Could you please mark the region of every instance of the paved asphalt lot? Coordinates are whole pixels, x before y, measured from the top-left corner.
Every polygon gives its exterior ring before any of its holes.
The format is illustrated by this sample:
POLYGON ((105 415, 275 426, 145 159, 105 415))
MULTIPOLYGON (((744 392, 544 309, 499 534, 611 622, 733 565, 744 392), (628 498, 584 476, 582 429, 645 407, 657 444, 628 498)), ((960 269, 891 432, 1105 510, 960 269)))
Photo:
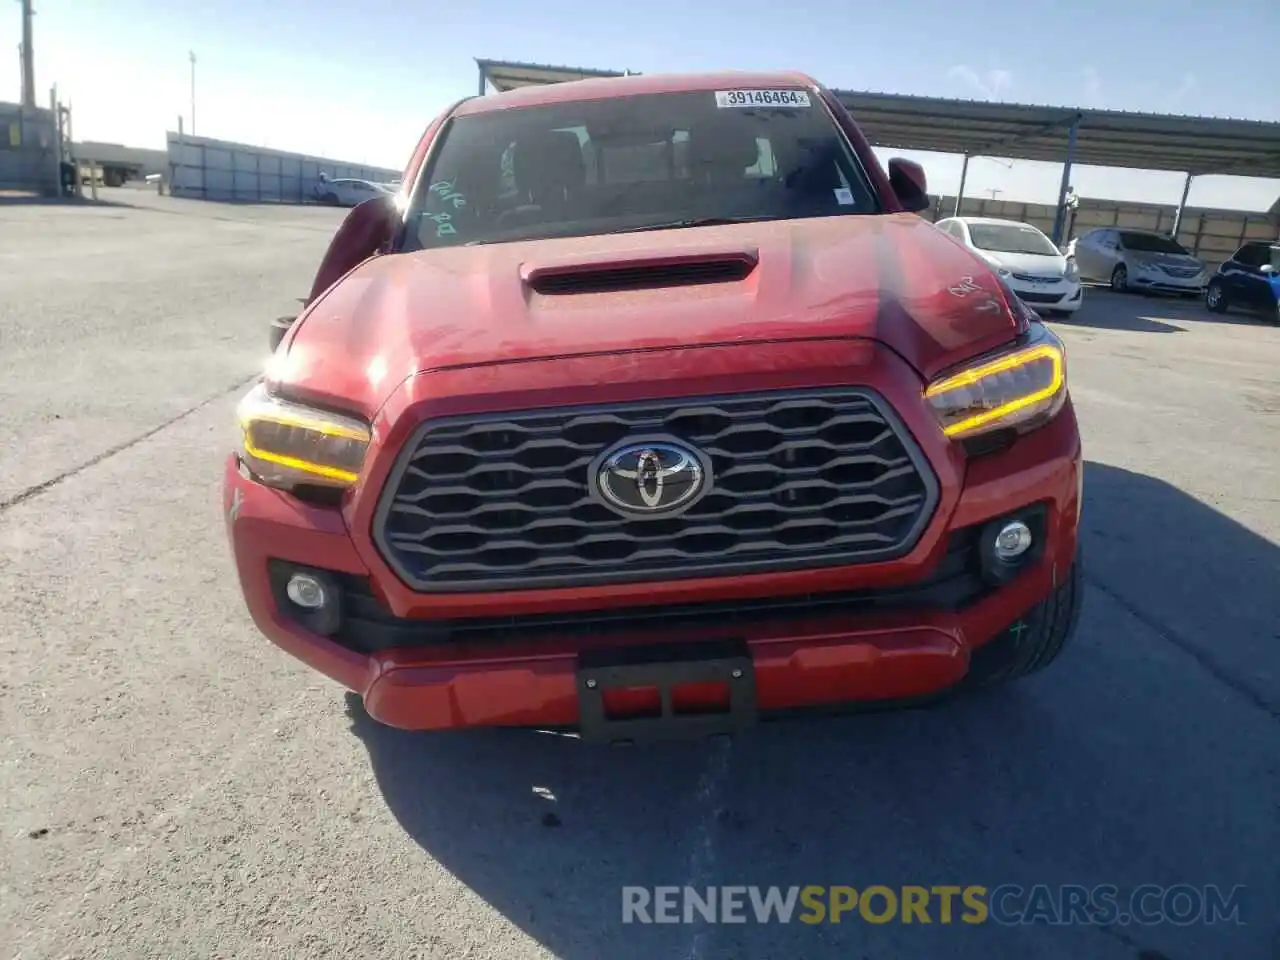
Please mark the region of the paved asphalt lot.
POLYGON ((243 610, 224 539, 217 494, 234 401, 265 359, 266 322, 304 294, 339 212, 204 204, 105 191, 145 207, 0 206, 0 795, 0 958, 561 957, 567 960, 1029 959, 1264 960, 1280 956, 1276 854, 1280 849, 1280 389, 1280 329, 1242 318, 1213 319, 1195 302, 1140 300, 1092 290, 1079 318, 1061 323, 1088 456, 1086 608, 1077 642, 1053 669, 1010 691, 940 709, 771 726, 736 744, 602 751, 540 734, 410 735, 374 727, 338 690, 259 639, 243 610), (879 884, 1243 884, 1242 925, 1071 927, 913 925, 622 926, 622 884, 879 884))

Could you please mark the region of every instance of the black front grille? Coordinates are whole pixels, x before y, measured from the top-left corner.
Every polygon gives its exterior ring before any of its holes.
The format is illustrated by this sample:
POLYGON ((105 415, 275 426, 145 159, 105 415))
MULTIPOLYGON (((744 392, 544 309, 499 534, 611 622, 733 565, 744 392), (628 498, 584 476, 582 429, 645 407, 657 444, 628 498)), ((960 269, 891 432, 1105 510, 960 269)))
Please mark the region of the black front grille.
POLYGON ((1019 293, 1018 296, 1024 301, 1028 303, 1055 303, 1062 299, 1062 292, 1053 293, 1035 292, 1028 291, 1019 293))
POLYGON ((420 591, 520 589, 735 574, 892 559, 909 551, 931 516, 938 484, 922 454, 884 401, 866 390, 844 388, 540 410, 436 420, 423 424, 407 444, 382 494, 373 536, 390 565, 411 586, 420 591), (679 516, 635 518, 619 515, 593 495, 589 474, 592 461, 615 444, 657 436, 681 441, 707 457, 712 476, 705 495, 679 516))
MULTIPOLYGON (((980 526, 953 531, 945 555, 929 576, 917 583, 893 589, 846 591, 740 600, 691 603, 516 616, 492 616, 429 620, 397 618, 377 597, 367 579, 344 574, 336 578, 342 595, 343 621, 334 639, 349 649, 364 654, 451 644, 493 644, 577 639, 590 643, 615 643, 643 637, 711 639, 739 635, 744 626, 784 629, 809 621, 901 611, 960 611, 990 595, 992 589, 980 575, 976 545, 980 526)), ((276 579, 278 602, 284 606, 287 572, 276 579)))

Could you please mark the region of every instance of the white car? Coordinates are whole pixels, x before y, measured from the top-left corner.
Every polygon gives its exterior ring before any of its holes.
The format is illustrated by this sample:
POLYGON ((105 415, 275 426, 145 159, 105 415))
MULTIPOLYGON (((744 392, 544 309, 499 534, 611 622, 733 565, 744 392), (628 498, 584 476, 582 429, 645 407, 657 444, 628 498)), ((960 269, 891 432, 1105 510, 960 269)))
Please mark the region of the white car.
POLYGON ((956 239, 992 265, 1003 280, 1028 306, 1042 314, 1049 315, 1075 313, 1083 303, 1083 290, 1074 260, 1065 255, 1037 228, 1024 222, 992 218, 952 217, 937 222, 935 226, 956 239))
POLYGON ((330 179, 323 171, 313 190, 314 198, 323 203, 346 207, 353 207, 373 197, 394 195, 396 188, 387 185, 359 179, 349 178, 330 179))

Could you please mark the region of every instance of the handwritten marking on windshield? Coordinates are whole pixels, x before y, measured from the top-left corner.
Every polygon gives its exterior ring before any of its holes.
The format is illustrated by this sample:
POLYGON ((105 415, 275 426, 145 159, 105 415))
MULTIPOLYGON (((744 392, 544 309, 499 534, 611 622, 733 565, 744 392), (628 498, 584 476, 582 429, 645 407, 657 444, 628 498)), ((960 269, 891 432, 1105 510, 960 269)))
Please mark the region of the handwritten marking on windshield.
MULTIPOLYGON (((451 205, 455 209, 466 207, 466 197, 461 193, 456 191, 454 187, 454 181, 447 180, 437 182, 429 186, 429 192, 434 196, 451 205)), ((445 236, 456 235, 458 231, 452 222, 452 216, 447 212, 437 214, 424 214, 425 218, 437 224, 436 237, 440 238, 445 236)))

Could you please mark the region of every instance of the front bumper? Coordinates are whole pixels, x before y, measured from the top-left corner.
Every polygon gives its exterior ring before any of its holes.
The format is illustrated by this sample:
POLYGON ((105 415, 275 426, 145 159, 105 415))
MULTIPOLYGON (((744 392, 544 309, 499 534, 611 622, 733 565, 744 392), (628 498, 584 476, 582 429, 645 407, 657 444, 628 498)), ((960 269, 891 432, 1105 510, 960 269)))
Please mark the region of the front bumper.
POLYGON ((1033 309, 1073 313, 1081 307, 1083 300, 1083 288, 1080 282, 1063 279, 1047 283, 1024 281, 1015 276, 1005 280, 1017 296, 1033 309))
MULTIPOLYGON (((432 610, 376 562, 350 520, 360 514, 308 505, 247 478, 234 455, 226 464, 224 505, 231 545, 249 613, 269 641, 362 697, 371 716, 390 726, 420 730, 494 725, 573 728, 582 716, 580 681, 584 653, 671 644, 730 643, 752 667, 757 705, 762 712, 828 704, 913 698, 943 691, 965 677, 971 652, 993 639, 1049 595, 1075 557, 1082 477, 1081 448, 1071 403, 1052 422, 1004 450, 962 463, 927 532, 911 555, 896 561, 822 570, 628 586, 605 595, 597 591, 529 591, 464 602, 438 597, 432 610), (1032 504, 1042 512, 1041 551, 1011 582, 957 599, 909 591, 937 579, 940 569, 954 562, 958 536, 1032 504), (292 567, 320 571, 343 589, 347 628, 323 634, 307 628, 282 594, 280 572, 292 567), (610 607, 626 620, 638 607, 634 627, 583 630, 581 621, 546 625, 547 614, 563 613, 589 618, 592 611, 610 607), (662 619, 680 603, 705 612, 713 602, 725 615, 662 619), (765 616, 752 611, 759 598, 790 599, 765 616), (900 604, 874 602, 890 595, 907 596, 900 604), (857 602, 830 602, 849 593, 857 602), (495 600, 503 617, 494 623, 495 600)), ((719 692, 690 688, 686 696, 716 700, 719 692)))
POLYGON ((1202 295, 1208 282, 1209 276, 1203 273, 1189 278, 1176 277, 1162 271, 1143 271, 1135 269, 1130 272, 1128 283, 1131 290, 1182 295, 1202 295))

